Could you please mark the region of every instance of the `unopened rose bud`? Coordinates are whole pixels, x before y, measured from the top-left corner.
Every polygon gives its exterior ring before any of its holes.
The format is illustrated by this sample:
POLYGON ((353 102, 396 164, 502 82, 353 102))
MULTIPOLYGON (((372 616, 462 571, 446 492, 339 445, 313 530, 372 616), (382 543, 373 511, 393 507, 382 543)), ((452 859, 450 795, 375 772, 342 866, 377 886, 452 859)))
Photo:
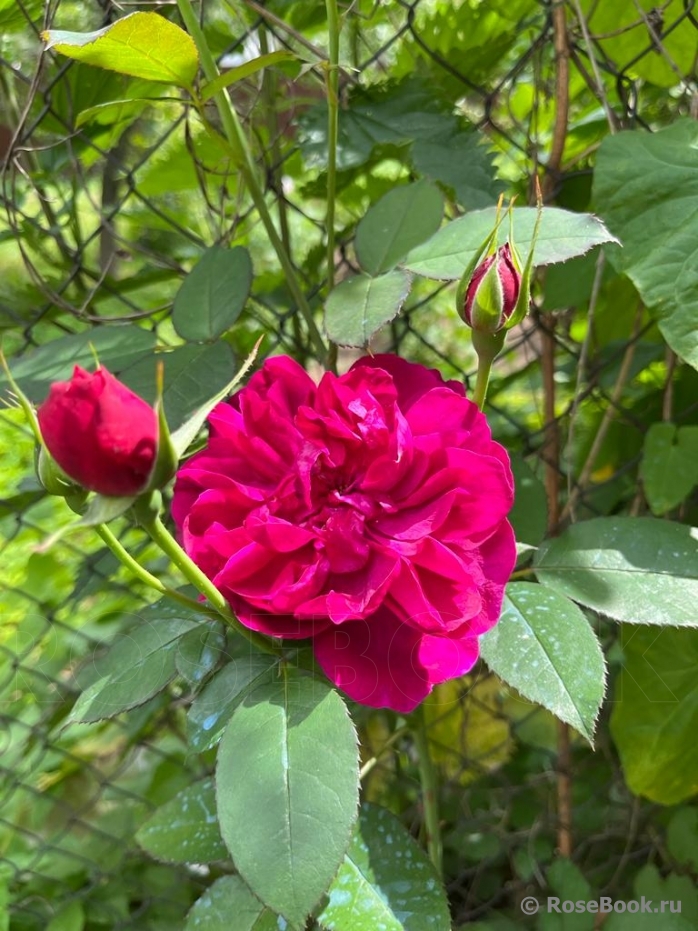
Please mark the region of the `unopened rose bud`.
POLYGON ((101 366, 92 375, 76 365, 71 381, 53 383, 48 397, 38 410, 37 415, 42 438, 47 450, 67 476, 84 488, 108 496, 136 496, 147 488, 156 464, 159 430, 157 413, 153 408, 101 366))
POLYGON ((505 325, 515 310, 521 289, 521 274, 517 267, 510 245, 506 243, 484 259, 475 269, 466 288, 462 304, 458 309, 461 317, 468 326, 480 332, 493 334, 499 332, 505 325))

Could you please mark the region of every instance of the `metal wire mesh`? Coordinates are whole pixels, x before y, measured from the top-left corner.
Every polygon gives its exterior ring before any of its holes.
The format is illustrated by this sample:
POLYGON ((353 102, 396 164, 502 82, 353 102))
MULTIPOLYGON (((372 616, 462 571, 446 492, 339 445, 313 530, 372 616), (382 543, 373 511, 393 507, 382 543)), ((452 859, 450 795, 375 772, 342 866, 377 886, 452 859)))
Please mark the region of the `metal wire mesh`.
MULTIPOLYGON (((90 928, 177 928, 212 871, 151 863, 138 849, 132 835, 146 813, 204 771, 206 764, 188 754, 180 724, 187 690, 180 686, 122 721, 63 733, 61 726, 79 691, 79 670, 101 649, 143 595, 87 535, 64 538, 46 554, 33 549, 64 515, 30 479, 31 443, 6 413, 4 439, 16 460, 0 511, 0 553, 5 589, 0 647, 0 877, 10 888, 11 929, 40 928, 73 900, 84 904, 90 928), (48 571, 62 580, 58 592, 41 585, 48 571)), ((177 343, 167 319, 175 291, 201 247, 239 233, 261 243, 257 222, 226 155, 203 143, 194 116, 181 102, 143 103, 141 118, 124 124, 80 119, 107 77, 39 50, 42 28, 100 28, 127 12, 154 7, 166 16, 177 16, 168 4, 21 0, 0 6, 8 34, 0 41, 0 152, 4 160, 1 195, 5 218, 0 240, 3 281, 0 315, 7 355, 20 355, 70 332, 131 323, 155 330, 161 348, 177 343)), ((614 23, 596 2, 470 3, 470 19, 480 31, 479 44, 459 31, 461 4, 395 0, 384 4, 352 3, 343 10, 348 67, 341 77, 344 110, 359 88, 412 75, 437 94, 447 93, 459 115, 483 133, 501 175, 528 198, 533 175, 541 175, 547 199, 575 206, 588 192, 598 134, 575 138, 561 168, 562 138, 541 115, 560 105, 560 55, 575 72, 575 98, 564 104, 611 128, 650 131, 698 108, 693 59, 675 51, 675 38, 698 26, 691 1, 636 5, 631 21, 614 23), (562 52, 556 27, 561 13, 567 36, 562 52), (664 69, 660 83, 644 80, 650 69, 664 69)), ((643 341, 651 325, 642 306, 622 307, 616 343, 598 350, 592 325, 581 339, 574 325, 578 305, 593 317, 597 293, 564 295, 553 276, 539 292, 536 310, 511 338, 490 397, 494 429, 545 481, 549 492, 566 491, 568 502, 558 520, 604 512, 621 500, 635 513, 643 507, 636 474, 644 434, 643 395, 633 385, 638 353, 668 362, 664 401, 678 423, 691 419, 697 403, 674 383, 674 361, 643 341), (622 430, 623 457, 604 461, 596 436, 622 430)), ((460 687, 465 698, 432 719, 433 747, 440 750, 449 895, 457 923, 477 920, 544 884, 542 870, 556 845, 559 763, 554 722, 547 713, 512 696, 482 669, 460 687), (462 735, 457 755, 439 729, 456 727, 462 735)), ((268 136, 256 150, 267 196, 298 258, 297 271, 313 308, 319 306, 323 221, 312 200, 322 192, 322 174, 291 182, 285 168, 299 158, 304 118, 325 93, 321 68, 312 68, 297 87, 282 77, 273 108, 257 78, 235 86, 234 101, 253 140, 259 132, 259 112, 268 136)), ((637 865, 650 861, 663 846, 656 808, 629 795, 609 736, 605 711, 596 752, 572 742, 574 858, 603 893, 624 889, 637 865)), ((467 380, 473 376, 473 359, 451 313, 452 287, 422 281, 401 317, 379 335, 378 344, 467 380)), ((303 49, 325 41, 308 16, 297 27, 280 4, 205 2, 201 11, 224 64, 273 48, 303 49)), ((421 824, 416 773, 407 741, 380 752, 388 719, 361 717, 367 759, 376 754, 364 792, 393 806, 417 834, 421 824)), ((265 351, 287 351, 310 364, 313 354, 282 287, 251 298, 244 327, 268 332, 265 351)), ((352 242, 355 217, 343 216, 336 256, 338 279, 357 267, 352 242)), ((131 543, 157 571, 157 558, 134 533, 131 543)), ((261 246, 260 275, 274 277, 274 261, 261 246)), ((601 638, 611 646, 615 631, 602 625, 601 638)))

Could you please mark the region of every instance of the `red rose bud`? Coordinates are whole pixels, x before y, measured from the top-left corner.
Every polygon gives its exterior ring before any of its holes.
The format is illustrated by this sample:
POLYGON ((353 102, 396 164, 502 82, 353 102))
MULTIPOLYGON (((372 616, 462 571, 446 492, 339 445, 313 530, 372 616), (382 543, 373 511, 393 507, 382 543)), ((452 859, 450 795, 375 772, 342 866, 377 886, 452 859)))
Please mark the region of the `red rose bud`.
POLYGON ((53 383, 48 397, 38 410, 38 420, 43 440, 49 453, 68 476, 84 488, 108 496, 135 496, 146 490, 155 465, 158 448, 158 420, 155 410, 101 366, 93 375, 76 366, 71 381, 53 383))
POLYGON ((500 331, 514 312, 520 292, 521 282, 521 275, 516 266, 509 243, 505 243, 493 254, 484 259, 474 271, 468 284, 462 306, 459 310, 461 317, 472 329, 493 334, 500 331))

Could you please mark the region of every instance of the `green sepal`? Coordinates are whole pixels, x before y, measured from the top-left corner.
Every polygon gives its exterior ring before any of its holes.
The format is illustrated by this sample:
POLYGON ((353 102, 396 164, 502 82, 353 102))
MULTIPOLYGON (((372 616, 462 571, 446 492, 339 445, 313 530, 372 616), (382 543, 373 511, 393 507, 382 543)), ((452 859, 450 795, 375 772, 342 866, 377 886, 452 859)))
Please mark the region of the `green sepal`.
POLYGON ((170 430, 165 416, 163 400, 163 366, 159 362, 156 377, 156 386, 157 394, 155 406, 158 422, 158 444, 156 458, 144 493, 159 490, 166 486, 175 474, 177 470, 179 458, 173 442, 170 430))
POLYGON ((16 397, 19 404, 35 437, 37 443, 44 446, 34 406, 23 393, 12 376, 10 369, 3 352, 0 349, 0 363, 5 373, 13 393, 16 397))
POLYGON ((495 253, 497 248, 497 240, 499 227, 502 221, 499 215, 499 207, 494 228, 483 241, 475 255, 466 268, 459 282, 456 294, 456 310, 463 320, 463 312, 467 290, 474 272, 485 259, 495 253))
POLYGON ((51 495, 67 498, 82 491, 86 497, 87 492, 71 479, 60 467, 57 462, 53 459, 43 443, 36 446, 35 466, 38 479, 47 492, 51 495))
POLYGON ((71 491, 70 493, 66 494, 64 500, 70 509, 81 517, 87 512, 88 506, 89 492, 85 489, 80 487, 71 491))
POLYGON ((131 513, 139 525, 144 528, 150 527, 157 519, 161 514, 163 502, 162 493, 158 490, 154 490, 141 495, 133 502, 131 513))
POLYGON ((178 458, 164 412, 163 405, 158 401, 156 405, 156 410, 158 417, 158 448, 156 458, 146 490, 151 491, 164 488, 176 473, 178 464, 178 458))
POLYGON ((493 334, 501 330, 505 321, 504 316, 504 296, 499 271, 498 263, 494 261, 479 283, 473 297, 473 302, 470 314, 470 325, 473 330, 493 334))
MULTIPOLYGON (((509 208, 509 231, 508 242, 510 249, 512 260, 516 271, 521 275, 523 267, 520 255, 515 244, 513 220, 513 201, 509 208)), ((539 211, 534 232, 534 238, 532 244, 532 250, 537 236, 541 218, 540 208, 539 211)))
MULTIPOLYGON (((539 233, 542 216, 542 202, 539 202, 537 216, 526 265, 523 271, 517 303, 511 315, 503 327, 508 330, 520 323, 525 317, 529 311, 531 299, 531 283, 533 272, 533 261, 536 241, 539 233)), ((509 243, 513 260, 516 268, 520 271, 521 267, 521 260, 513 241, 513 221, 510 221, 510 236, 509 243)))

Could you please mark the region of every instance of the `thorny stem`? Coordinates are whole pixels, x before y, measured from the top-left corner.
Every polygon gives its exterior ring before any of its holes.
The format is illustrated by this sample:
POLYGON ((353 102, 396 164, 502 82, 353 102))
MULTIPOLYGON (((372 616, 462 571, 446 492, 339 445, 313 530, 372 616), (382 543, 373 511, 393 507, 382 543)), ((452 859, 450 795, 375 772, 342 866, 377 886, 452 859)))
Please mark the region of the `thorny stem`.
MULTIPOLYGON (((277 207, 281 237, 286 253, 291 255, 291 243, 286 202, 283 191, 282 184, 281 169, 282 159, 279 141, 279 125, 277 111, 277 79, 273 69, 265 69, 263 75, 262 86, 264 97, 266 116, 270 136, 271 174, 277 194, 277 207)), ((268 54, 270 49, 266 27, 260 26, 259 33, 260 49, 263 55, 268 54)))
POLYGON ((426 721, 423 705, 413 712, 413 730, 418 759, 426 835, 427 850, 439 878, 443 875, 442 863, 443 857, 443 851, 439 817, 437 775, 430 753, 426 721))
MULTIPOLYGON (((224 133, 243 178, 250 191, 252 199, 281 265, 289 288, 296 303, 305 320, 311 340, 320 359, 324 360, 327 356, 327 348, 314 319, 312 311, 299 282, 290 257, 277 230, 266 203, 264 192, 257 176, 256 166, 246 137, 227 91, 223 88, 213 96, 219 112, 224 133)), ((214 80, 220 75, 217 66, 195 14, 190 0, 177 0, 178 9, 185 25, 196 45, 205 77, 210 81, 214 80)))
POLYGON ((544 184, 546 195, 552 195, 559 182, 559 175, 567 134, 569 111, 569 50, 566 20, 566 11, 564 3, 560 3, 552 9, 556 70, 556 97, 555 120, 552 143, 547 165, 548 172, 544 184))
MULTIPOLYGON (((559 426, 556 417, 555 351, 555 318, 552 317, 548 326, 542 329, 542 366, 546 431, 545 485, 548 504, 548 534, 556 534, 559 525, 560 455, 560 441, 559 426)), ((545 179, 547 195, 553 194, 557 185, 567 136, 569 113, 569 49, 565 5, 559 2, 552 12, 556 70, 556 108, 553 141, 548 162, 549 171, 545 179)), ((573 850, 572 827, 570 729, 564 721, 557 721, 557 843, 559 855, 570 858, 573 850)))
MULTIPOLYGON (((326 4, 329 38, 329 58, 327 74, 328 138, 326 230, 327 236, 327 275, 328 291, 333 290, 335 278, 334 254, 335 250, 335 215, 339 98, 339 47, 340 23, 336 0, 326 0, 326 4)), ((332 344, 327 361, 328 368, 336 369, 337 348, 332 344)))
POLYGON ((329 58, 327 78, 328 116, 328 150, 326 222, 327 234, 327 267, 328 287, 329 291, 334 287, 335 211, 338 128, 339 88, 339 40, 340 26, 336 0, 326 0, 329 37, 329 58))
POLYGON ((184 576, 200 593, 204 595, 220 617, 237 633, 244 637, 250 644, 260 651, 280 656, 280 650, 266 637, 247 628, 232 614, 223 595, 182 549, 158 516, 153 520, 144 524, 144 529, 184 576))

